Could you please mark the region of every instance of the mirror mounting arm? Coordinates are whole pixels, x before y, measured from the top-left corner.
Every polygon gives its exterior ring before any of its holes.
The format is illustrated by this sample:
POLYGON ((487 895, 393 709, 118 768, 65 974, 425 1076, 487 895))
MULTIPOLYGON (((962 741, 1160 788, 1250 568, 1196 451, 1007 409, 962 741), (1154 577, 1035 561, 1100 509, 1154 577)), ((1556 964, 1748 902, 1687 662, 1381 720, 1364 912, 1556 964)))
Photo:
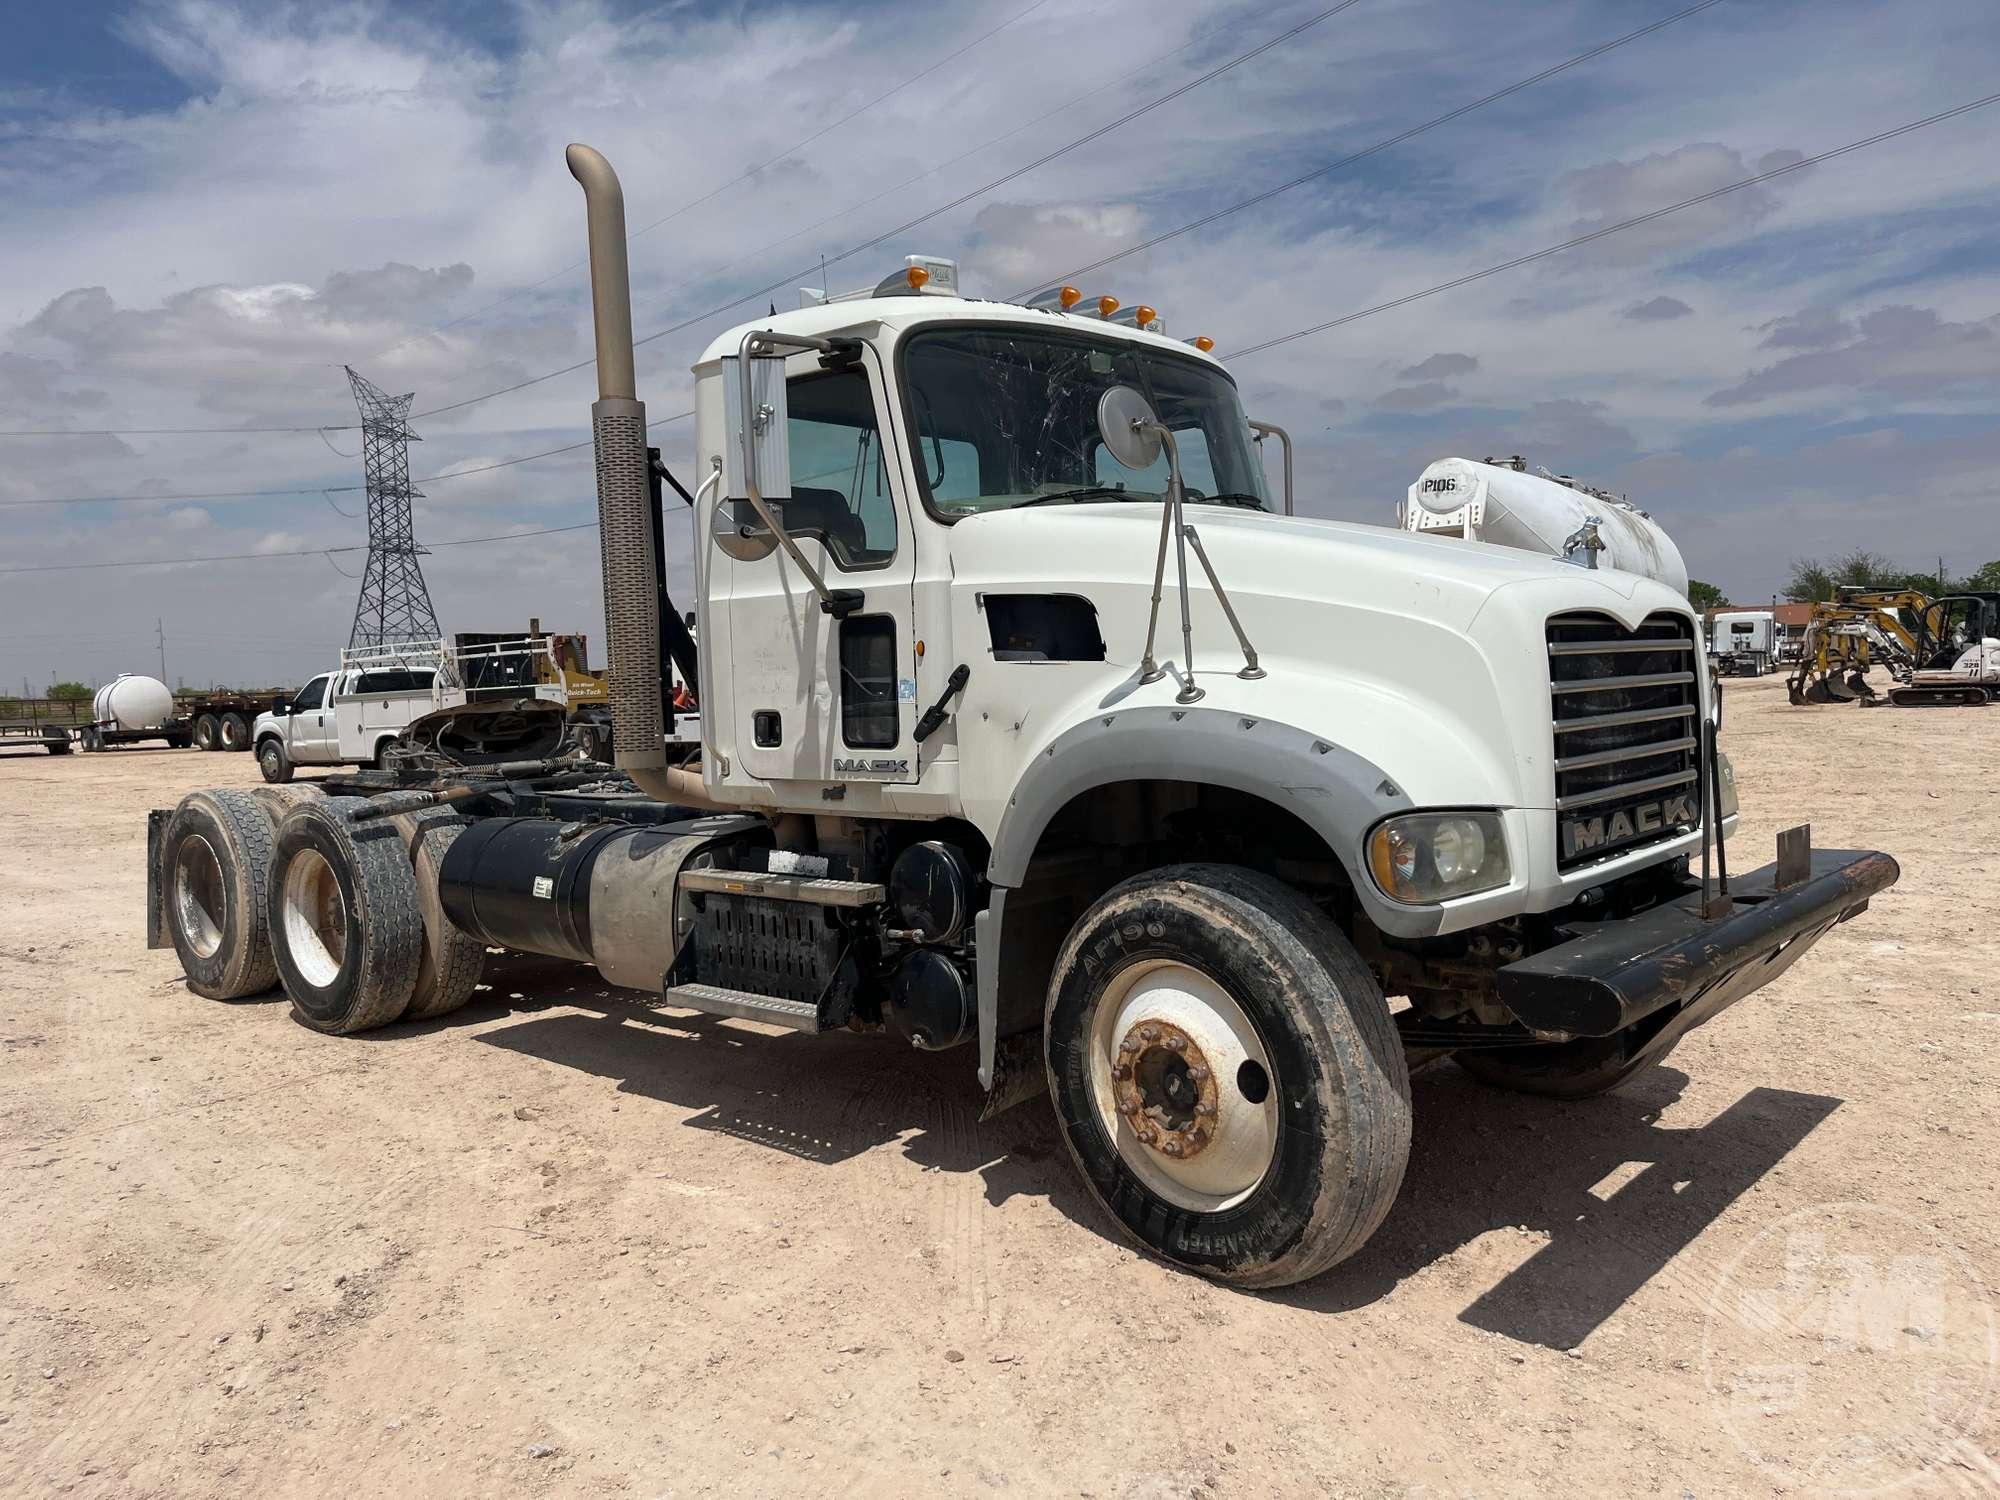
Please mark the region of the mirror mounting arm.
POLYGON ((1275 436, 1281 442, 1282 458, 1284 512, 1287 516, 1294 515, 1293 461, 1293 444, 1286 430, 1274 424, 1251 419, 1246 423, 1256 435, 1253 441, 1260 445, 1266 437, 1275 436))

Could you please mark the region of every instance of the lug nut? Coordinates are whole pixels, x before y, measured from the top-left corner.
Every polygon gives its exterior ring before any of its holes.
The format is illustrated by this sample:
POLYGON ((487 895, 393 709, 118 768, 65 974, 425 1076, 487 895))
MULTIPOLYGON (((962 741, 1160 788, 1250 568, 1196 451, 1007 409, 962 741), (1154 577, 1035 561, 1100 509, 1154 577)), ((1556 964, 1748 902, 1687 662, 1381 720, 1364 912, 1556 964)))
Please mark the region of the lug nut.
POLYGON ((1162 1146, 1162 1152, 1170 1157, 1178 1157, 1182 1155, 1182 1147, 1180 1141, 1176 1139, 1169 1139, 1162 1146))
POLYGON ((1185 1039, 1177 1035, 1171 1035, 1165 1038, 1164 1045, 1170 1049, 1177 1052, 1183 1050, 1185 1046, 1185 1039))
POLYGON ((1201 1101, 1195 1107, 1195 1113, 1200 1116, 1209 1117, 1216 1116, 1217 1108, 1213 1102, 1201 1101))
POLYGON ((1129 1054, 1136 1053, 1139 1049, 1140 1043, 1129 1035, 1120 1044, 1121 1053, 1129 1054))
POLYGON ((1194 1064, 1189 1067, 1188 1072, 1189 1078, 1198 1084, 1205 1081, 1209 1075, 1209 1069, 1204 1064, 1194 1064))
POLYGON ((1148 1024, 1141 1028, 1140 1035, 1146 1043, 1158 1042, 1160 1034, 1158 1027, 1148 1024))
POLYGON ((1137 1133, 1137 1137, 1143 1144, 1152 1145, 1158 1139, 1156 1134, 1151 1128, 1142 1128, 1137 1133))
POLYGON ((1129 1065, 1121 1063, 1114 1066, 1112 1070, 1112 1075, 1114 1079, 1122 1081, 1131 1078, 1131 1069, 1129 1065))

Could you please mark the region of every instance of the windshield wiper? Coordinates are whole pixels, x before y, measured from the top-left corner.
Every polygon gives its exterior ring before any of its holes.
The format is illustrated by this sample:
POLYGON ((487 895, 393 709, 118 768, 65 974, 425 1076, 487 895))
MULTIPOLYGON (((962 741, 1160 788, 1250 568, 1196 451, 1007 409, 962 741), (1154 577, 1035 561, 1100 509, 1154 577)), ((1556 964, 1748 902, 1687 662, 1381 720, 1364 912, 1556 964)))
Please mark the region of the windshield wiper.
POLYGON ((1259 497, 1251 494, 1238 492, 1223 492, 1210 495, 1186 494, 1189 503, 1218 503, 1262 510, 1266 509, 1265 502, 1259 497))
POLYGON ((1055 503, 1074 502, 1095 498, 1135 499, 1140 497, 1122 488, 1103 485, 1095 485, 1075 488, 1038 496, 1017 502, 1013 509, 1055 503))

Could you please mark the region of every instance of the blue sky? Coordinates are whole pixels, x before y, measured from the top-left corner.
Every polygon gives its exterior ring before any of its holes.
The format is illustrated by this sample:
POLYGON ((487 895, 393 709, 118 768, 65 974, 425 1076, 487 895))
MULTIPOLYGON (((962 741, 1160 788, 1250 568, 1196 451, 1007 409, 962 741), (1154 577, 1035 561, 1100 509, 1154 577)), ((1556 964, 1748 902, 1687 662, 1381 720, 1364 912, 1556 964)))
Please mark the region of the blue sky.
MULTIPOLYGON (((349 424, 343 362, 429 409, 588 357, 579 205, 560 148, 587 138, 620 166, 634 228, 674 215, 633 244, 636 322, 645 333, 836 254, 1159 96, 1325 8, 1139 0, 1042 0, 953 5, 253 4, 156 0, 32 6, 0 59, 0 429, 349 424), (842 123, 876 95, 997 26, 991 40, 842 123)), ((1626 491, 1667 523, 1696 572, 1744 599, 1769 597, 1796 558, 1865 546, 1920 566, 2000 559, 2000 433, 2000 105, 1554 258, 1236 363, 1249 406, 1299 434, 1303 510, 1387 522, 1403 489, 1434 457, 1509 452, 1626 491)), ((1728 1, 1277 200, 1092 273, 1090 288, 1160 305, 1175 332, 1212 334, 1223 355, 1988 93, 2000 59, 1990 0, 1905 5, 1728 1)), ((1678 9, 1661 4, 1363 0, 1236 71, 828 273, 835 286, 860 285, 913 250, 958 256, 969 292, 1006 296, 1389 135, 1678 9)), ((360 541, 356 494, 174 501, 176 493, 356 484, 353 433, 0 439, 0 502, 106 494, 162 497, 104 505, 0 507, 10 562, 288 552, 360 541)), ((296 681, 344 639, 358 559, 343 554, 171 569, 0 575, 0 685, 155 666, 153 621, 166 622, 170 676, 296 681)), ((582 534, 437 553, 428 571, 447 628, 494 628, 494 607, 599 632, 594 540, 582 534)), ((592 386, 585 371, 418 423, 417 473, 447 474, 583 438, 592 386)), ((440 539, 569 524, 590 515, 587 453, 427 484, 419 535, 440 539)), ((640 373, 655 412, 681 410, 693 354, 760 301, 646 347, 640 373)))

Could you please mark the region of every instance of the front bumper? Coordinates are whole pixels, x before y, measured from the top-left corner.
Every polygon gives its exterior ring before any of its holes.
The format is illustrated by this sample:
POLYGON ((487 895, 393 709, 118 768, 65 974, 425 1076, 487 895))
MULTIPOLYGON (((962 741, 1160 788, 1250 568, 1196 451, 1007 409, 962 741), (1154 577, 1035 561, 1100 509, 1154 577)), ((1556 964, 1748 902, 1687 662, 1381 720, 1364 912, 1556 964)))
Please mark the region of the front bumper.
POLYGON ((1782 885, 1777 862, 1731 882, 1728 907, 1716 915, 1704 917, 1702 893, 1696 889, 1632 916, 1574 926, 1569 940, 1497 970, 1499 997, 1517 1020, 1538 1034, 1553 1037, 1604 1036, 1624 1031, 1666 1013, 1665 1024, 1678 1036, 1775 979, 1835 925, 1865 910, 1871 897, 1896 882, 1900 872, 1893 857, 1877 851, 1811 850, 1808 863, 1782 885))

